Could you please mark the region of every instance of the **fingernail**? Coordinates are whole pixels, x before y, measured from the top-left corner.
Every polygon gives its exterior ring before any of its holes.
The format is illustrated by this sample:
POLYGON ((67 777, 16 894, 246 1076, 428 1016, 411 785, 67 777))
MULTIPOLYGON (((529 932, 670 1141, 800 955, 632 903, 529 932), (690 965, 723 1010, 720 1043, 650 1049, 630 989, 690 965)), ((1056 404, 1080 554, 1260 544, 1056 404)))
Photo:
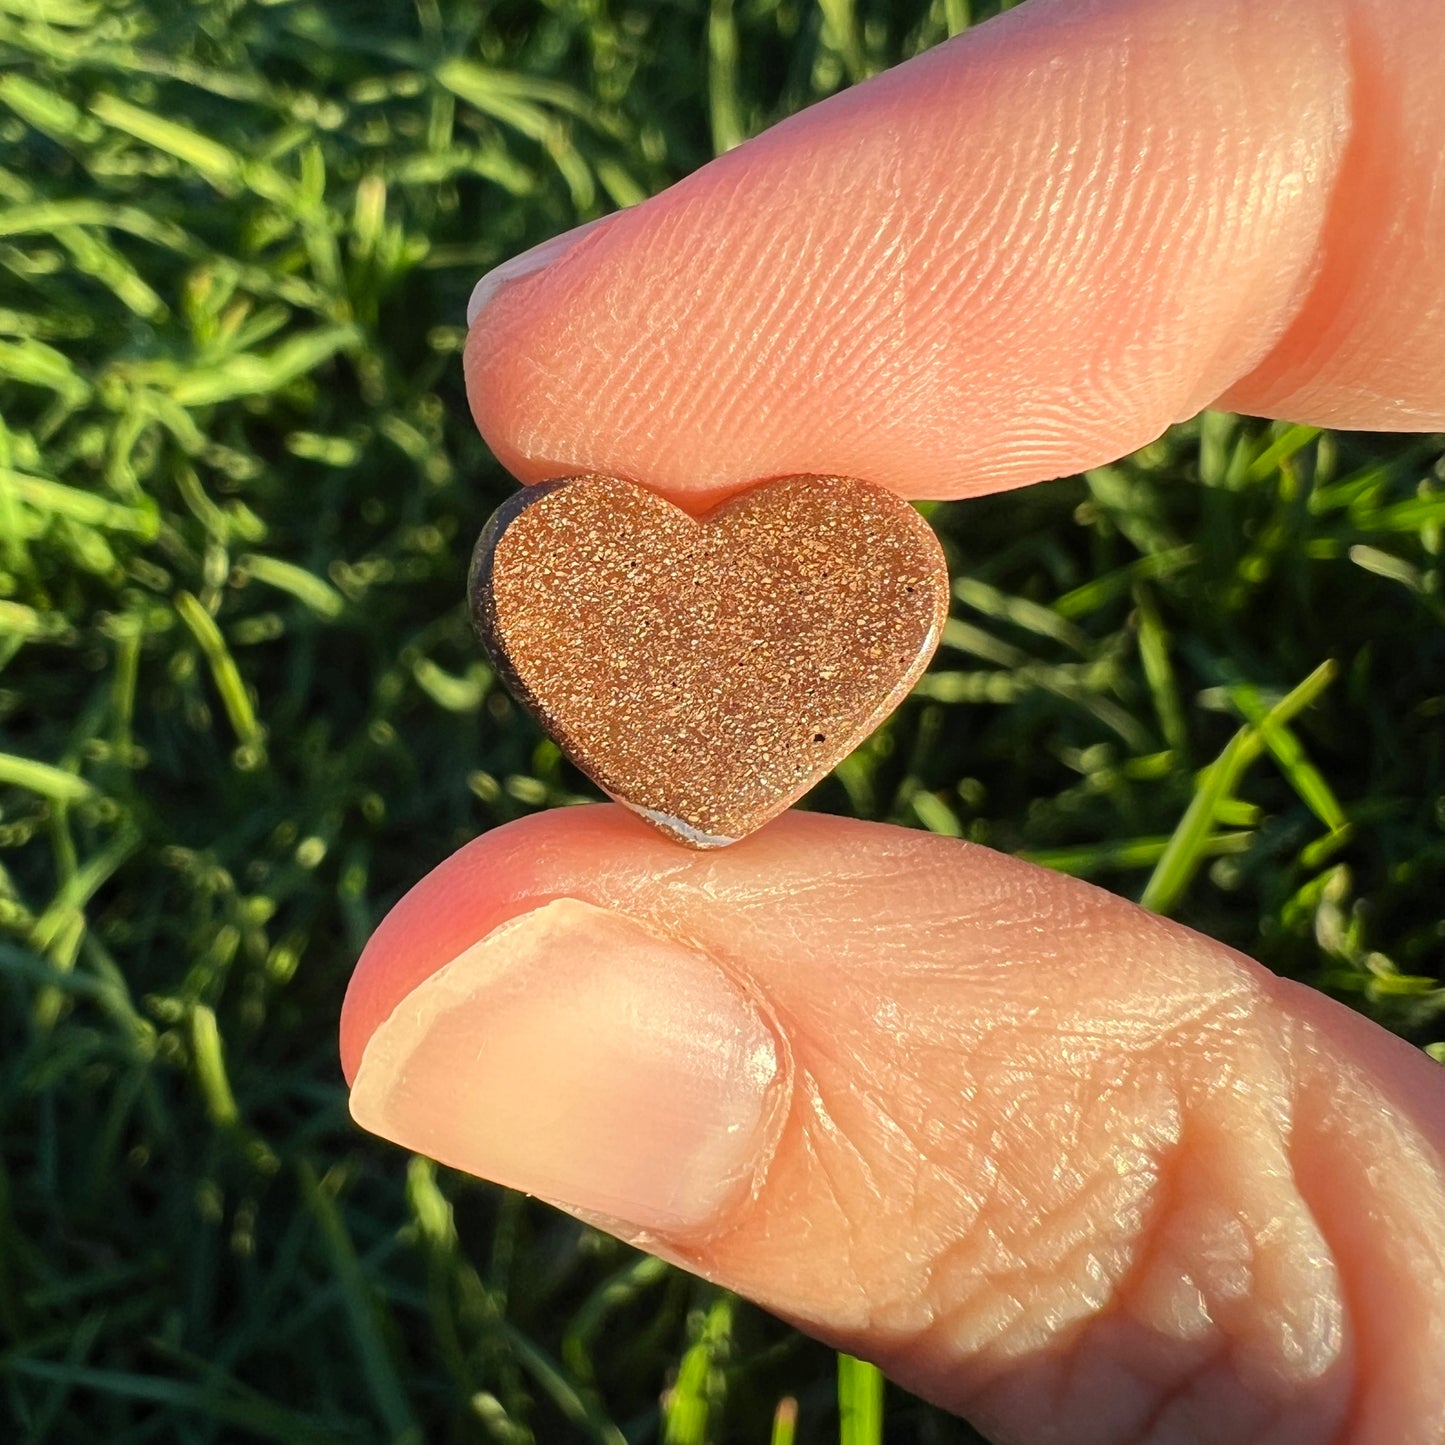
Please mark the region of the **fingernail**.
POLYGON ((537 245, 485 273, 475 286, 468 303, 466 318, 469 327, 498 290, 503 286, 551 265, 586 234, 604 222, 611 220, 616 212, 576 227, 537 245))
POLYGON ((718 1220, 751 1189, 764 1156, 779 1060, 773 1037, 755 1006, 710 957, 649 932, 633 920, 566 898, 505 924, 430 977, 404 1000, 370 1038, 352 1088, 350 1110, 361 1126, 417 1153, 548 1200, 627 1236, 688 1234, 718 1220))

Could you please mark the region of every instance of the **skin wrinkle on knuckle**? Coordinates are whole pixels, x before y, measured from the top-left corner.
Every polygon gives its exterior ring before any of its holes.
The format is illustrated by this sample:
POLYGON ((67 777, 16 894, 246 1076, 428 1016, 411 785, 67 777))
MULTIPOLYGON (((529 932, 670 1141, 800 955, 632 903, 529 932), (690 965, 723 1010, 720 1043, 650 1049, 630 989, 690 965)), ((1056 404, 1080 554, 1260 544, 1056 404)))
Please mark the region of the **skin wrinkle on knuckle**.
POLYGON ((1107 1289, 1122 1267, 1130 1227, 1125 1221, 1138 1220, 1153 1184, 1149 1159, 1134 1159, 1128 1169, 1115 1169, 1118 1161, 1101 1157, 1085 1178, 1068 1182, 1044 1205, 1034 1190, 1012 1178, 1005 1159, 990 1198, 979 1210, 983 1241, 959 1240, 939 1271, 957 1291, 960 1281, 976 1278, 986 1281, 984 1289, 997 1290, 1013 1280, 1006 1293, 1020 1305, 1007 1331, 1000 1332, 1000 1321, 963 1310, 952 1312, 953 1348, 963 1354, 980 1347, 1007 1354, 1033 1347, 1045 1333, 1067 1321, 1085 1320, 1100 1307, 1099 1285, 1107 1289))
MULTIPOLYGON (((1140 1322, 1157 1329, 1160 1323, 1217 1342, 1213 1367, 1206 1358, 1192 1362, 1179 1375, 1154 1412, 1155 1428, 1140 1431, 1140 1439, 1182 1439, 1168 1427, 1170 1406, 1210 1390, 1221 1408, 1238 1407, 1241 1430, 1248 1415, 1281 1413, 1293 1392, 1323 1391, 1315 1408, 1327 1417, 1339 1414, 1325 1380, 1341 1356, 1340 1303, 1337 1291, 1318 1277, 1322 1241, 1295 1182, 1283 1170, 1264 1210, 1248 1200, 1262 1138, 1273 1136, 1280 1151, 1289 1132, 1289 1120, 1268 1111, 1241 1166, 1223 1172, 1194 1156, 1209 1152, 1198 1133, 1221 1132, 1237 1137, 1245 1132, 1237 1119, 1194 1125, 1194 1138, 1186 1131, 1171 1167, 1149 1248, 1141 1255, 1136 1273, 1121 1292, 1121 1303, 1140 1322), (1306 1273, 1293 1298, 1316 1298, 1323 1308, 1306 1311, 1304 1340, 1287 1302, 1293 1292, 1279 1271, 1289 1272, 1291 1260, 1306 1273), (1170 1309, 1182 1282, 1197 1291, 1197 1310, 1191 1323, 1170 1309), (1216 1378, 1211 1390, 1206 1381, 1211 1369, 1216 1378)), ((1212 1100, 1230 1099, 1230 1090, 1214 1088, 1212 1100)), ((1208 1111, 1210 1098, 1195 1103, 1197 1111, 1208 1111)))
POLYGON ((1315 1421, 1296 1428, 1289 1418, 1289 1406, 1237 1399, 1221 1408, 1220 1401, 1228 1397, 1232 1367, 1229 1341, 1220 1338, 1196 1360, 1165 1382, 1150 1382, 1140 1373, 1139 1382, 1148 1406, 1122 1437, 1122 1445, 1212 1445, 1247 1445, 1256 1441, 1275 1445, 1298 1441, 1298 1445, 1324 1445, 1315 1421))
MULTIPOLYGON (((1254 1271, 1236 1269, 1233 1281, 1219 1274, 1220 1258, 1192 1258, 1186 1241, 1162 1239, 1172 1217, 1167 1206, 1149 1212, 1150 1199, 1162 1191, 1158 1171, 1175 1150, 1174 1168, 1188 1155, 1169 1126, 1158 1127, 1159 1099, 1152 1097, 1135 1106, 1157 1123, 1141 1154, 1121 1169, 1119 1160, 1100 1159, 1098 1174, 1064 1181, 1064 1198, 1041 1208, 1035 1193, 1009 1179, 1008 1159, 1020 1149, 1019 1139, 992 1139, 993 1169, 977 1171, 989 1180, 987 1196, 955 1166, 938 1165, 935 1146, 906 1122, 872 1134, 889 1140, 893 1149, 867 1159, 854 1121, 828 1111, 828 1129, 813 1138, 813 1152, 831 1181, 828 1154, 845 1148, 871 1183, 876 1204, 901 1213, 916 1232, 919 1219, 939 1214, 939 1197, 955 1201, 967 1224, 916 1262, 914 1275, 878 1274, 865 1244, 850 1251, 850 1268, 868 1301, 872 1326, 890 1335, 931 1341, 930 1348, 953 1360, 976 1354, 1025 1356, 1063 1328, 1089 1329, 1118 1310, 1128 1311, 1139 1282, 1129 1272, 1151 1267, 1197 1284, 1204 1299, 1208 1357, 1179 1366, 1166 1389, 1185 1397, 1217 1351, 1235 1360, 1255 1315, 1269 1313, 1261 1301, 1258 1250, 1288 1251, 1291 1238, 1250 1239, 1250 1229, 1226 1202, 1221 1213, 1238 1244, 1248 1244, 1254 1271), (1134 1238, 1115 1242, 1116 1264, 1101 1269, 1096 1240, 1123 1216, 1116 1187, 1120 1176, 1135 1187, 1134 1238), (1220 1323, 1208 1306, 1213 1296, 1232 1306, 1245 1324, 1220 1323), (1090 1218, 1090 1184, 1099 1201, 1090 1218), (1080 1216, 1076 1227, 1067 1225, 1070 1208, 1080 1216), (877 1181, 891 1170, 886 1191, 877 1181)), ((1179 1082, 1173 1094, 1181 1111, 1202 1111, 1221 1100, 1237 1105, 1241 1092, 1226 1076, 1179 1082)), ((1277 1086, 1242 1091, 1256 1129, 1278 1133, 1288 1125, 1279 1115, 1277 1086)), ((1207 1033, 1212 1011, 1200 1004, 1175 1021, 1178 1035, 1207 1033)), ((1163 1386, 1153 1391, 1161 1420, 1169 1414, 1163 1386)), ((1168 1333, 1169 1320, 1150 1319, 1146 1310, 1142 1325, 1168 1333)), ((1124 1102, 1112 1098, 1105 1111, 1121 1112, 1124 1102)), ((1265 1343, 1286 1350, 1278 1332, 1265 1343)), ((956 1137, 942 1152, 958 1157, 956 1137)))
MULTIPOLYGON (((1307 1407, 1302 1420, 1294 1402, 1241 1389, 1237 1365, 1238 1342, 1224 1329, 1214 1325, 1164 1349, 1149 1330, 1142 1338, 1115 1306, 1096 1321, 1074 1328, 1075 1344, 1065 1347, 1062 1369, 1042 1375, 1061 1377, 1054 1392, 1037 1389, 1036 1369, 1023 1374, 1034 1386, 1022 1404, 1017 1396, 1001 1416, 1011 1418, 1023 1439, 1054 1439, 1048 1425, 1051 1418, 1077 1419, 1079 1410, 1098 1416, 1098 1379, 1132 1379, 1132 1397, 1126 1399, 1118 1389, 1110 1390, 1111 1419, 1094 1430, 1068 1435, 1073 1445, 1096 1441, 1109 1445, 1130 1441, 1189 1442, 1292 1439, 1311 1444, 1325 1437, 1320 1427, 1338 1412, 1307 1407), (1269 1421, 1289 1417, 1297 1427, 1281 1435, 1271 1432, 1269 1421)), ((959 1401, 967 1414, 970 1395, 976 1409, 987 1410, 990 1395, 1001 1392, 1010 1381, 1009 1371, 996 1369, 959 1401)))
POLYGON ((1403 63, 1405 46, 1427 50, 1444 35, 1438 6, 1379 5, 1367 0, 1338 0, 1342 73, 1336 92, 1349 100, 1339 125, 1345 139, 1334 175, 1317 183, 1327 200, 1312 244, 1312 266, 1297 288, 1291 313, 1270 351, 1225 393, 1220 404, 1321 425, 1423 430, 1439 424, 1440 296, 1433 267, 1423 261, 1419 242, 1438 233, 1442 209, 1437 88, 1429 71, 1403 63))
MULTIPOLYGON (((1175 997, 1167 998, 1163 1010, 1122 1029, 1123 1039, 1138 1041, 1140 1034, 1172 1027, 1179 1049, 1188 1054, 1191 1050, 1190 1037, 1194 1038, 1193 1052, 1210 1069, 1217 1069, 1221 1060, 1228 1063, 1231 1037, 1260 1005, 1259 990, 1253 975, 1241 975, 1227 972, 1224 984, 1206 1004, 1196 997, 1188 1004, 1175 997)), ((1230 1088, 1228 1078, 1215 1073, 1206 1078, 1204 1087, 1194 1086, 1197 1099, 1205 1103, 1217 1096, 1231 1097, 1238 1090, 1230 1088)), ((1084 1037, 1085 1048, 1097 1049, 1110 1040, 1118 1047, 1122 1030, 1112 1024, 1102 1028, 1078 1030, 1084 1037)), ((1020 903, 1021 895, 1014 895, 1012 909, 1002 906, 1001 915, 1017 921, 1031 914, 1037 919, 1040 911, 1033 902, 1020 903)), ((977 1282, 966 1282, 955 1294, 964 1308, 975 1301, 977 1282)), ((1156 970, 1162 965, 1160 977, 1169 993, 1174 970, 1155 950, 1156 970)), ((934 1336, 947 1329, 946 1309, 939 1307, 936 1319, 928 1323, 927 1333, 934 1336)), ((957 1359, 957 1349, 974 1347, 968 1340, 960 1344, 955 1334, 951 1342, 938 1347, 951 1358, 957 1359)), ((936 1280, 951 1264, 950 1251, 940 1250, 935 1258, 941 1262, 930 1278, 936 1280)), ((1285 1133, 1290 1115, 1276 1113, 1266 1121, 1278 1133, 1285 1133)), ((904 1315, 891 1317, 879 1314, 876 1318, 898 1328, 907 1328, 909 1321, 904 1315)), ((1220 1437, 1231 1442, 1252 1437, 1243 1428, 1232 1428, 1220 1437)), ((867 1258, 861 1250, 850 1255, 855 1280, 867 1258)), ((1295 1437, 1311 1445, 1327 1436, 1322 1427, 1320 1434, 1296 1433, 1295 1437)), ((940 1188, 937 1181, 914 1171, 921 1182, 918 1187, 940 1188)), ((1090 927, 1090 913, 1086 908, 1074 920, 1078 926, 1090 927)), ((917 1152, 924 1156, 941 1147, 931 1139, 917 1152)), ((909 1206, 909 1219, 915 1218, 922 1210, 916 1201, 909 1206)), ((1254 1420, 1261 1410, 1257 1401, 1250 1406, 1249 1419, 1254 1420)), ((1218 1381, 1211 1387, 1223 1393, 1234 1386, 1218 1381)), ((991 1194, 999 1193, 997 1173, 991 1179, 991 1194)), ((1260 1089, 1245 1090, 1245 1098, 1259 1098, 1260 1089)), ((1208 1388, 1208 1375, 1200 1377, 1199 1393, 1208 1388)), ((1265 1091, 1270 1099, 1277 1101, 1282 1090, 1265 1091)), ((1056 916, 1049 924, 1057 928, 1067 921, 1056 916)), ((956 1252, 966 1255, 969 1246, 966 1240, 956 1252)), ((878 1297, 886 1298, 887 1279, 878 1297)), ((1132 946, 1146 953, 1138 939, 1132 946)), ((1264 1438, 1268 1427, 1260 1426, 1260 1438, 1264 1438)), ((1160 1417, 1167 1423, 1174 1416, 1166 1414, 1160 1417)), ((923 1348, 915 1334, 914 1348, 923 1348)), ((979 1226, 981 1232, 988 1223, 986 1218, 979 1226)), ((950 1188, 956 1188, 956 1179, 949 1181, 950 1188)), ((1160 1434, 1159 1440, 1171 1438, 1168 1434, 1160 1434)), ((935 1036, 932 1041, 937 1046, 941 1037, 935 1036)), ((862 876, 854 881, 864 883, 862 876)))
MULTIPOLYGON (((877 1161, 862 1160, 870 1178, 889 1172, 889 1191, 878 1196, 876 1203, 913 1221, 928 1215, 936 1239, 920 1263, 933 1276, 946 1271, 955 1283, 969 1277, 996 1283, 1009 1276, 1025 1277, 1038 1266, 1027 1259, 1029 1223, 1020 1224, 1019 1208, 1028 1222, 1036 1212, 1028 1202, 1028 1192, 1010 1183, 1007 1150, 1017 1153, 1018 1142, 996 1139, 971 1146, 961 1142, 959 1128, 939 1143, 920 1137, 920 1123, 899 1123, 896 1118, 880 1129, 876 1103, 870 1116, 869 1146, 881 1156, 877 1161), (899 1196, 900 1150, 907 1184, 899 1196)), ((920 1311, 920 1297, 912 1281, 890 1283, 885 1260, 881 1277, 869 1283, 889 1328, 904 1328, 920 1311)), ((834 1111, 835 1134, 815 1140, 815 1150, 821 1155, 830 1147, 845 1147, 856 1157, 866 1156, 855 1120, 839 1121, 834 1111)), ((1085 1230, 1075 1229, 1060 1247, 1074 1249, 1085 1230)), ((925 1288, 921 1308, 930 1313, 936 1306, 925 1288)))
POLYGON ((822 1184, 826 1204, 844 1225, 840 1232, 841 1252, 832 1262, 832 1274, 844 1284, 843 1297, 837 1302, 839 1315, 850 1320, 852 1327, 868 1332, 878 1320, 878 1297, 863 1257, 871 1250, 865 1231, 854 1227, 858 1198, 857 1182, 844 1182, 845 1172, 861 1176, 869 1184, 869 1191, 880 1208, 889 1196, 866 1159, 849 1141, 848 1131, 837 1122, 825 1105, 817 1080, 809 1076, 806 1092, 808 1107, 800 1128, 803 1146, 813 1162, 813 1179, 822 1184))
POLYGON ((1445 1436, 1445 1394, 1437 1364, 1445 1349, 1445 1313, 1437 1283, 1445 1274, 1445 1161, 1439 1148, 1417 1131, 1358 1062, 1325 1050, 1311 1023, 1295 1022, 1288 1047, 1297 1064, 1293 1103, 1296 1125, 1289 1142, 1290 1167, 1339 1267, 1346 1330, 1354 1353, 1348 1408, 1334 1437, 1341 1442, 1385 1440, 1432 1445, 1445 1436), (1368 1234, 1359 1227, 1362 1218, 1372 1221, 1368 1234))

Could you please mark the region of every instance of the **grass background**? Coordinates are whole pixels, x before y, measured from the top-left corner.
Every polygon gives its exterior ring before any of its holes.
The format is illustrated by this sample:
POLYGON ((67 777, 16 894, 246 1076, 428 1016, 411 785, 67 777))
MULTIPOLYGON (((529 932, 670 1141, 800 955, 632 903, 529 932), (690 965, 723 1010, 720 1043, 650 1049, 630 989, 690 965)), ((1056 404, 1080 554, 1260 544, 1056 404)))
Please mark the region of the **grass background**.
MULTIPOLYGON (((468 632, 461 603, 470 542, 508 485, 471 430, 460 383, 461 311, 479 272, 526 244, 655 190, 769 122, 998 9, 961 0, 276 0, 0 0, 0 1418, 24 1441, 787 1441, 792 1397, 800 1442, 839 1439, 835 1358, 756 1311, 541 1208, 364 1138, 347 1121, 334 1030, 348 968, 384 909, 424 871, 476 831, 590 791, 497 688, 468 632)), ((901 713, 812 795, 810 805, 976 839, 1105 883, 1339 995, 1442 1057, 1445 842, 1445 476, 1441 439, 1346 436, 1209 414, 1116 466, 1007 498, 931 508, 957 578, 955 612, 934 667, 901 713)), ((892 1389, 882 1403, 890 1442, 974 1441, 968 1429, 892 1389)), ((874 1376, 843 1364, 845 1440, 879 1440, 874 1376)))

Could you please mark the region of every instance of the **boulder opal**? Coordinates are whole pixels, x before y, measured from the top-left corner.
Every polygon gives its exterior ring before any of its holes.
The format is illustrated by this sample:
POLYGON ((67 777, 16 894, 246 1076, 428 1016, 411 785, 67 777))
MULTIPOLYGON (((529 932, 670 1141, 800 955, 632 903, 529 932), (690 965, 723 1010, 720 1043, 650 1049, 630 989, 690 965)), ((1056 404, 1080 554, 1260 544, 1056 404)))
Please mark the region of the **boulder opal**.
POLYGON ((655 493, 617 478, 589 475, 527 487, 506 502, 487 524, 476 547, 469 587, 474 624, 503 678, 570 757, 609 795, 684 844, 708 849, 737 841, 795 801, 875 728, 919 677, 937 644, 948 607, 948 574, 938 541, 919 514, 890 491, 848 477, 792 476, 762 484, 695 518, 655 493))

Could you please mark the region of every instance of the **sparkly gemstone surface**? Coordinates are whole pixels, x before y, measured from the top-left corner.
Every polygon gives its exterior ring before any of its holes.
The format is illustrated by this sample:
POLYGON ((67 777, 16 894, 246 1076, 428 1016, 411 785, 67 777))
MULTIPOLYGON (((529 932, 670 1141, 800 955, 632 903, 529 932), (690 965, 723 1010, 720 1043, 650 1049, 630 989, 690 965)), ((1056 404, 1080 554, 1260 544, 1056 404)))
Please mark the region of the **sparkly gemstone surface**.
POLYGON ((526 488, 498 509, 478 540, 469 587, 473 620, 502 677, 561 747, 604 791, 685 845, 711 848, 738 840, 795 801, 875 728, 899 703, 932 656, 948 611, 948 575, 940 546, 926 522, 893 492, 850 478, 798 476, 762 484, 697 519, 645 488, 614 478, 592 475, 526 488))

